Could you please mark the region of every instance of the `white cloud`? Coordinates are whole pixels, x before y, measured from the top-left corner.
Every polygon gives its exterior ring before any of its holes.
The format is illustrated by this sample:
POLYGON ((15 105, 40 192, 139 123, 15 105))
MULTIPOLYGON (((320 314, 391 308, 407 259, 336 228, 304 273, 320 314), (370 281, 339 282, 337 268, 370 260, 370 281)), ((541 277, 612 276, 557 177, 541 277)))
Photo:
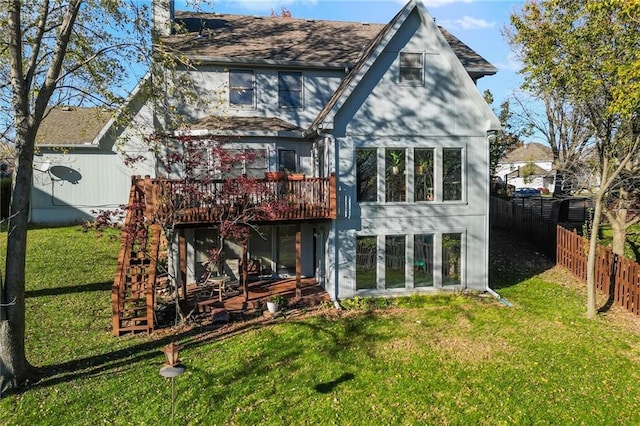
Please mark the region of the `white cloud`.
POLYGON ((437 20, 438 24, 448 29, 462 29, 466 30, 473 29, 482 29, 493 28, 498 24, 494 21, 487 21, 483 19, 471 17, 472 16, 463 16, 462 18, 453 20, 449 19, 438 21, 437 20))
POLYGON ((501 62, 494 65, 500 70, 511 71, 515 72, 520 71, 523 67, 523 63, 519 60, 515 54, 510 53, 507 58, 506 62, 501 62))

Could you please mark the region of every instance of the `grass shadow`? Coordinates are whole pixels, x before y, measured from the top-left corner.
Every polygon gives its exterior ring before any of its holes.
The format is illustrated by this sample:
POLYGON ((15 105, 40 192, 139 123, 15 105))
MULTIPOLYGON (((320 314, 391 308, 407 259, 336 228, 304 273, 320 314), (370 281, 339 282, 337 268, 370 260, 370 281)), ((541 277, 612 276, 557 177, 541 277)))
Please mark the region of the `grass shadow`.
POLYGON ((112 280, 108 282, 104 282, 69 286, 61 287, 47 288, 36 290, 29 290, 25 292, 25 297, 30 298, 30 297, 51 296, 88 292, 105 291, 111 291, 113 284, 112 280))
POLYGON ((490 230, 489 259, 489 287, 495 290, 511 286, 528 279, 554 267, 554 261, 541 252, 533 245, 528 242, 521 237, 503 230, 493 228, 490 230))
MULTIPOLYGON (((13 390, 11 393, 20 394, 30 389, 47 387, 91 377, 95 377, 127 369, 138 363, 145 362, 158 362, 158 369, 162 363, 162 348, 172 342, 182 345, 186 350, 217 342, 223 341, 250 331, 270 326, 277 323, 285 323, 285 321, 258 318, 238 324, 230 324, 219 326, 196 327, 176 334, 164 335, 150 341, 146 341, 124 348, 60 363, 47 365, 39 368, 40 380, 27 386, 13 390)), ((382 336, 373 335, 367 331, 366 321, 371 319, 372 313, 365 312, 345 322, 343 332, 339 335, 329 328, 302 320, 287 320, 291 324, 306 326, 314 333, 329 334, 331 343, 322 350, 332 354, 355 345, 360 346, 379 341, 382 336)), ((275 364, 288 365, 304 351, 300 341, 286 351, 278 350, 259 354, 252 358, 250 363, 237 366, 229 377, 229 384, 247 377, 253 370, 269 370, 275 364), (273 354, 279 359, 274 361, 273 354)))
POLYGON ((313 387, 317 392, 325 394, 329 393, 334 390, 335 387, 344 382, 349 381, 354 379, 354 374, 349 372, 343 374, 334 380, 327 382, 318 384, 313 387))

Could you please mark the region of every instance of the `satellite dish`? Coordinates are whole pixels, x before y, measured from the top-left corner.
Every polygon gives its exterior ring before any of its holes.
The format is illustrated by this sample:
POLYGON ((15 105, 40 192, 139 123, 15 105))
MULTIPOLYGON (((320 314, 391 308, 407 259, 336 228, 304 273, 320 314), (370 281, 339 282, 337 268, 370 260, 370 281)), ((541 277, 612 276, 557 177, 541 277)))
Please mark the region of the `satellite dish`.
POLYGON ((46 161, 48 162, 41 163, 41 164, 37 166, 37 170, 41 171, 42 172, 47 172, 49 171, 51 166, 50 162, 46 161))

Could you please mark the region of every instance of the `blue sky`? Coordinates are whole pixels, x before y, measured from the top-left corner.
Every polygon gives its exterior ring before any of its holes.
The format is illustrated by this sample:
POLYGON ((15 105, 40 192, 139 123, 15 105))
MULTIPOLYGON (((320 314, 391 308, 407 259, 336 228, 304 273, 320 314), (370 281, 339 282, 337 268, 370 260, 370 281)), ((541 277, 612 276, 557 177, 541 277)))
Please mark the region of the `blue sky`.
MULTIPOLYGON (((497 75, 481 78, 477 84, 481 92, 488 88, 495 95, 494 107, 497 108, 506 96, 517 90, 521 82, 521 78, 517 73, 519 66, 502 34, 503 28, 508 25, 510 14, 520 9, 523 1, 481 0, 422 0, 430 14, 435 18, 437 23, 445 28, 488 60, 499 69, 497 75)), ((376 23, 387 23, 405 4, 406 0, 216 0, 211 10, 220 13, 249 14, 256 15, 269 15, 272 8, 277 11, 282 7, 288 8, 296 18, 306 18, 376 23)), ((184 9, 183 2, 176 0, 176 9, 184 9)))

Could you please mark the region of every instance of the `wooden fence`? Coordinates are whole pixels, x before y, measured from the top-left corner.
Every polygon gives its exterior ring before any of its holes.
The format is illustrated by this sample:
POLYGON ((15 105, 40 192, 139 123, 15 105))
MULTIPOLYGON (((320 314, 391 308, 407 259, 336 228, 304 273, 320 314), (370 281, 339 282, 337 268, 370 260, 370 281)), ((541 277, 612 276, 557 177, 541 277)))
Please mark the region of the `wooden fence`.
MULTIPOLYGON (((581 219, 589 219, 590 207, 584 200, 574 200, 568 215, 573 230, 560 225, 551 217, 544 217, 540 206, 533 203, 526 203, 521 200, 514 202, 492 197, 490 209, 490 221, 492 228, 502 228, 514 233, 536 246, 561 266, 567 269, 581 281, 586 282, 587 266, 588 240, 579 235, 575 230, 581 219)), ((640 315, 640 264, 623 257, 614 255, 610 248, 598 245, 596 260, 596 288, 609 298, 609 303, 614 303, 637 315, 640 315)))
POLYGON ((557 224, 555 220, 541 216, 536 209, 529 208, 525 205, 515 203, 495 197, 491 197, 490 214, 490 223, 492 228, 499 228, 507 230, 516 234, 525 240, 533 244, 541 251, 552 259, 555 257, 556 249, 556 233, 555 229, 557 224))
MULTIPOLYGON (((596 262, 596 288, 604 293, 609 298, 609 302, 615 303, 636 315, 640 315, 640 264, 623 257, 614 254, 610 248, 599 245, 597 249, 596 262)), ((556 263, 567 269, 579 279, 586 283, 587 275, 587 266, 588 240, 577 233, 558 226, 557 231, 557 248, 556 263)))

